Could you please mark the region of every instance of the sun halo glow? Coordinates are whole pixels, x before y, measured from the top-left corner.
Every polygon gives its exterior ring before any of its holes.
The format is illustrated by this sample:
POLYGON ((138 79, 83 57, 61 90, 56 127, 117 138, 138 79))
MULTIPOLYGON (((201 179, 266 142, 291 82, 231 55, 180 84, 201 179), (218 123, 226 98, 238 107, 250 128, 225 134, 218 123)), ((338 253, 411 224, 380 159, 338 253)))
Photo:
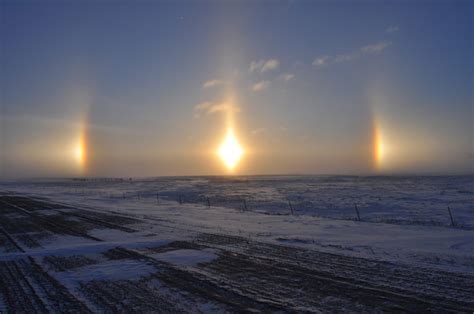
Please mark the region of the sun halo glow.
POLYGON ((223 142, 218 149, 217 152, 218 155, 224 163, 228 170, 230 171, 234 170, 236 166, 241 158, 244 152, 243 148, 242 148, 234 134, 233 128, 228 128, 226 136, 223 142))

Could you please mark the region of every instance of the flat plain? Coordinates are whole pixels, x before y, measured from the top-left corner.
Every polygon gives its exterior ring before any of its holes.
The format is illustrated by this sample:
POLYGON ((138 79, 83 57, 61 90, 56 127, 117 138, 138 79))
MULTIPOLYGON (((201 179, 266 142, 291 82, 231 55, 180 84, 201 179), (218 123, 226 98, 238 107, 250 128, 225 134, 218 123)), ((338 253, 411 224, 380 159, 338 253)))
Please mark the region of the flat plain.
POLYGON ((400 311, 471 312, 474 308, 474 190, 473 177, 269 177, 195 177, 183 178, 4 181, 0 186, 0 312, 233 312, 307 312, 334 311, 385 312, 400 311))

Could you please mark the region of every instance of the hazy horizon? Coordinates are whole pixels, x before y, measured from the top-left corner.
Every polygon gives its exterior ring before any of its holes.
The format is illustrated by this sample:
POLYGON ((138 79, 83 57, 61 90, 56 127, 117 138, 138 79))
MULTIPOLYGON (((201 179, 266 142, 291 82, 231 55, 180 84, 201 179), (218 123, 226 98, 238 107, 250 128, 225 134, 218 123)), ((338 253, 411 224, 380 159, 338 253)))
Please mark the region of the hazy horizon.
POLYGON ((122 180, 126 181, 131 180, 173 178, 227 178, 262 177, 362 177, 375 177, 391 177, 395 178, 410 177, 414 178, 419 177, 469 177, 474 176, 474 173, 423 173, 403 173, 371 174, 356 173, 352 174, 308 173, 286 173, 264 174, 222 174, 208 175, 204 174, 196 175, 161 175, 139 176, 69 176, 19 176, 3 177, 2 180, 18 180, 22 181, 27 180, 92 180, 90 181, 99 180, 122 180))

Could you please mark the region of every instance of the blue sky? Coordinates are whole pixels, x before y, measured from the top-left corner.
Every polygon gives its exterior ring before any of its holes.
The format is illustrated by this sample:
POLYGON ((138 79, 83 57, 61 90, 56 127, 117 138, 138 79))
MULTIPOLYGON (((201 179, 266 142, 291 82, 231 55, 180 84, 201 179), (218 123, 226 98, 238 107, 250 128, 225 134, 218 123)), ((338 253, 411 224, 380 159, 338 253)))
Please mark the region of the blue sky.
POLYGON ((129 176, 223 174, 227 172, 214 154, 225 133, 228 113, 232 112, 236 133, 246 151, 236 174, 290 173, 382 174, 389 173, 473 173, 473 4, 465 1, 295 1, 216 2, 204 1, 155 2, 149 1, 1 1, 1 8, 1 158, 3 176, 43 176, 94 175, 129 176), (78 164, 71 152, 80 137, 87 149, 87 163, 78 164))

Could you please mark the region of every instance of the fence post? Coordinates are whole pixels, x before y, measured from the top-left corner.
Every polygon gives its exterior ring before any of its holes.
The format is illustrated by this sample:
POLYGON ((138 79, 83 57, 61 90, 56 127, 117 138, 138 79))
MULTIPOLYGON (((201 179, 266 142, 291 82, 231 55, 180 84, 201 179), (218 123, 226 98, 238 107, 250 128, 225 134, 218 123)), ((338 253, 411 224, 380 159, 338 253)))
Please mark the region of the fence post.
POLYGON ((291 212, 292 215, 294 215, 293 207, 291 202, 289 199, 288 202, 291 212))
POLYGON ((448 211, 450 216, 451 222, 451 226, 453 226, 454 228, 455 224, 452 214, 450 207, 448 205, 448 211))
POLYGON ((355 208, 357 216, 357 220, 360 221, 360 216, 357 204, 355 202, 354 206, 355 204, 355 208))

